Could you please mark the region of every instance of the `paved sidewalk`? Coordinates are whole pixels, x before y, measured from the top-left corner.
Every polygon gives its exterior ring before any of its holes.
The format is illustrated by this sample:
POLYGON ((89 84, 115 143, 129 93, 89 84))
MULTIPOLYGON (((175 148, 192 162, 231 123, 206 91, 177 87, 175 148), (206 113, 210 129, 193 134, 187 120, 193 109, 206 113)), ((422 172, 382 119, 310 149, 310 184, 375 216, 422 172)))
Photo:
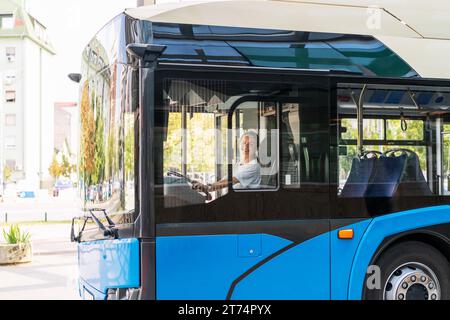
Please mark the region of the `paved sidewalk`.
POLYGON ((9 222, 20 222, 25 221, 29 222, 33 221, 37 222, 50 221, 69 221, 74 217, 83 215, 83 212, 80 210, 81 204, 75 189, 69 189, 67 190, 62 190, 59 197, 55 197, 49 196, 47 191, 40 191, 36 198, 26 199, 22 199, 12 195, 5 197, 4 201, 0 203, 0 223, 9 222))
MULTIPOLYGON (((12 266, 0 266, 0 300, 9 299, 23 299, 64 300, 79 299, 76 287, 76 245, 70 242, 70 224, 37 224, 22 226, 32 234, 33 252, 33 262, 26 264, 20 264, 12 266)), ((5 226, 0 225, 0 229, 5 226)))

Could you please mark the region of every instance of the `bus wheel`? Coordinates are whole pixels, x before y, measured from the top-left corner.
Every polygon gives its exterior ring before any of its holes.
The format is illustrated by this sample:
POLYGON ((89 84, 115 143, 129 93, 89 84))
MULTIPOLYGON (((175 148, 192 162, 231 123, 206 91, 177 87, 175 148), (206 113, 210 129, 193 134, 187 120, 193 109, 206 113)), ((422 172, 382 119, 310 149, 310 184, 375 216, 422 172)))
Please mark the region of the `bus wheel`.
POLYGON ((450 299, 450 268, 449 261, 438 250, 431 246, 421 242, 415 241, 408 241, 396 245, 390 248, 380 256, 376 264, 380 269, 381 279, 379 288, 373 289, 368 289, 367 281, 364 292, 364 298, 368 300, 446 300, 450 299))

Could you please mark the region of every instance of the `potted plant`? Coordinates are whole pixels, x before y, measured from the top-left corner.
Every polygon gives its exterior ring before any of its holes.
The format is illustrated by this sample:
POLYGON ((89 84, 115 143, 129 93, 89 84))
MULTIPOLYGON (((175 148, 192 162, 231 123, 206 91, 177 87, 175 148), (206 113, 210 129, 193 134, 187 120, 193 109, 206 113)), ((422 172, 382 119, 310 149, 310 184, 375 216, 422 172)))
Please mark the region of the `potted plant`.
POLYGON ((31 262, 32 258, 32 248, 30 240, 31 235, 27 232, 22 231, 18 225, 11 225, 9 229, 3 228, 3 236, 6 243, 0 243, 0 265, 22 263, 31 262))

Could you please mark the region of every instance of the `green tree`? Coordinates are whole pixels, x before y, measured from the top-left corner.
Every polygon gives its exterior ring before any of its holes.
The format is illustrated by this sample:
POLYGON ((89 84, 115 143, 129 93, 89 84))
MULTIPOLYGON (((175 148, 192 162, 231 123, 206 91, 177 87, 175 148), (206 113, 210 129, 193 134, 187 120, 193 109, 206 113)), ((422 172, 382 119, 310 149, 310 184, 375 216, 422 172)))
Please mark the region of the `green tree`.
POLYGON ((133 115, 129 116, 130 115, 125 115, 125 129, 126 131, 125 133, 124 158, 125 173, 127 181, 133 174, 134 166, 134 149, 135 145, 134 136, 133 115))
POLYGON ((97 103, 94 134, 94 166, 91 180, 92 184, 97 184, 102 182, 104 178, 105 166, 104 128, 104 123, 103 112, 101 103, 100 99, 96 99, 97 103))
POLYGON ((94 171, 94 134, 95 130, 94 113, 94 104, 95 96, 94 93, 90 100, 89 93, 89 83, 85 81, 82 91, 80 107, 80 120, 81 124, 80 141, 79 171, 82 179, 86 185, 90 185, 94 171))
POLYGON ((69 158, 70 155, 62 154, 62 160, 60 164, 60 176, 67 177, 65 178, 70 178, 71 174, 76 170, 76 166, 70 163, 69 158))
POLYGON ((53 157, 52 161, 49 167, 49 172, 52 178, 56 179, 55 180, 59 178, 61 174, 61 167, 58 161, 57 162, 56 152, 53 157))
POLYGON ((3 178, 4 182, 8 182, 11 178, 12 176, 12 172, 11 168, 5 165, 3 169, 3 178))

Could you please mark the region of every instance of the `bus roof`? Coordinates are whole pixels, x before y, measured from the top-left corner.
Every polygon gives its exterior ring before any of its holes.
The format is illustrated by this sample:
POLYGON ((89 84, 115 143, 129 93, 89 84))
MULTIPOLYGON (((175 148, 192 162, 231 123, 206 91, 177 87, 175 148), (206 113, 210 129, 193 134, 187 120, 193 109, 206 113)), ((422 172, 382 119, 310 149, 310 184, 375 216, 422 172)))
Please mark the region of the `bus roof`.
POLYGON ((401 57, 423 77, 434 78, 450 78, 450 18, 450 2, 446 0, 435 0, 431 6, 429 2, 421 0, 395 1, 387 0, 242 0, 210 1, 187 1, 179 3, 171 3, 140 7, 126 10, 126 14, 134 18, 154 22, 225 26, 233 26, 282 30, 321 32, 368 35, 374 36, 401 57), (378 9, 370 6, 378 4, 378 9))

